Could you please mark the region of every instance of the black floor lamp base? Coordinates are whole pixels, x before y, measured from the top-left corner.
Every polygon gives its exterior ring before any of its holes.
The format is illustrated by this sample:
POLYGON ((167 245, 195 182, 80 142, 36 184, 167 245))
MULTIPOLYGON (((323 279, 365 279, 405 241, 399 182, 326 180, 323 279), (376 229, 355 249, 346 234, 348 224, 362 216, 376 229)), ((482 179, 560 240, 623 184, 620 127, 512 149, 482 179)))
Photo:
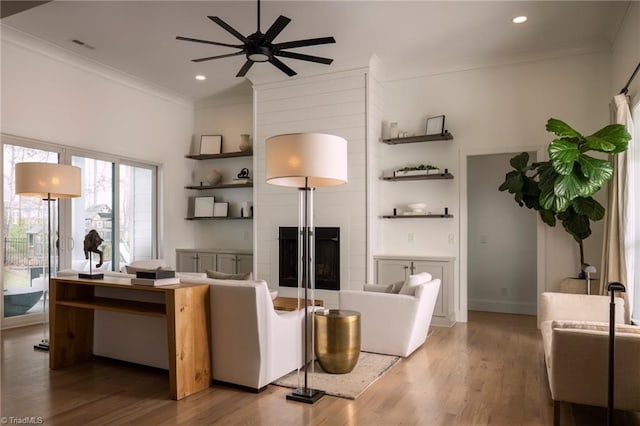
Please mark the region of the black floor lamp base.
POLYGON ((306 403, 309 404, 313 404, 325 395, 325 391, 314 389, 308 388, 306 389, 300 388, 286 395, 286 399, 289 400, 306 403))
POLYGON ((49 343, 47 340, 43 340, 39 343, 34 345, 34 349, 36 349, 44 351, 49 351, 49 343))

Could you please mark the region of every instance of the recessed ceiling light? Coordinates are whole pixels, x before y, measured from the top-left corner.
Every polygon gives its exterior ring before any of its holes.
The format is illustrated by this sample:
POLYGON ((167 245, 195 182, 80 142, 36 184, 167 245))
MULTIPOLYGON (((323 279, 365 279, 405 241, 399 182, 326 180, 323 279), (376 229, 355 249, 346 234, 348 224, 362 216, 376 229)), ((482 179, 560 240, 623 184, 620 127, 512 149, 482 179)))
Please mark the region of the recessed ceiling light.
POLYGON ((204 75, 196 75, 195 78, 197 80, 202 81, 206 80, 206 76, 204 75))
POLYGON ((526 22, 528 18, 526 17, 528 16, 518 16, 514 18, 513 17, 512 22, 518 24, 526 22))

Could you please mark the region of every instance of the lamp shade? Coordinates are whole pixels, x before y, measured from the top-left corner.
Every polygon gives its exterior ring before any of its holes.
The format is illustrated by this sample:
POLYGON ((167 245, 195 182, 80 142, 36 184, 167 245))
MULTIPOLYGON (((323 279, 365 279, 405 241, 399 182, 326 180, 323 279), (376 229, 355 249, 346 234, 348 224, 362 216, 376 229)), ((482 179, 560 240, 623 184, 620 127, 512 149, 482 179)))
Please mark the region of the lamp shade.
POLYGON ((301 188, 307 186, 312 188, 341 185, 347 183, 347 141, 343 138, 334 135, 315 133, 299 133, 273 136, 266 140, 266 182, 275 185, 301 188))
POLYGON ((72 198, 81 196, 81 169, 77 167, 68 165, 53 163, 45 163, 26 162, 15 164, 15 175, 16 195, 29 196, 47 196, 50 198, 72 198))

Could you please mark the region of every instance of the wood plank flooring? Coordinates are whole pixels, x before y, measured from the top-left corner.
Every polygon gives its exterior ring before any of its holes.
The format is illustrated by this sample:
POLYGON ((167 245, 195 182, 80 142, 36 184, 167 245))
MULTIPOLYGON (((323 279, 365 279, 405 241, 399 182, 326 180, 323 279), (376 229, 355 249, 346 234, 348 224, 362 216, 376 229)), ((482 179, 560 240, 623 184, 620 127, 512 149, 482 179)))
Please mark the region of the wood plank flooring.
MULTIPOLYGON (((514 315, 471 312, 468 324, 457 324, 451 328, 434 328, 427 342, 410 357, 403 360, 355 401, 326 396, 313 406, 285 400, 285 395, 291 390, 271 385, 263 393, 255 394, 220 386, 214 386, 177 402, 169 399, 168 372, 98 358, 82 365, 54 371, 48 369, 48 353, 36 351, 31 347, 42 337, 41 325, 3 331, 0 340, 0 368, 1 381, 0 414, 5 417, 41 416, 45 425, 90 425, 113 424, 160 425, 195 425, 218 424, 251 425, 552 425, 553 411, 543 362, 541 338, 533 317, 514 315)), ((605 425, 606 409, 566 404, 562 408, 561 425, 605 425)), ((640 413, 617 413, 617 425, 640 425, 640 413)))

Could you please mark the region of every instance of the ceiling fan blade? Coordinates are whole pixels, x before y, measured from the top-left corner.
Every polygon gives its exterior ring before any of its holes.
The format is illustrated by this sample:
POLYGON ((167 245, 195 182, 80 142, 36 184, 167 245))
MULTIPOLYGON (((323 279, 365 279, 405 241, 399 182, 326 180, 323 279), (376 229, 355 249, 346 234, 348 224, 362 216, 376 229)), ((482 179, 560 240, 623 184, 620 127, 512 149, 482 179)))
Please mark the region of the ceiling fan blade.
POLYGON ((282 62, 275 57, 270 57, 272 58, 268 61, 271 63, 279 69, 290 77, 296 75, 297 73, 292 69, 282 62))
POLYGON ((208 57, 193 59, 192 62, 202 62, 210 60, 228 57, 237 56, 245 53, 244 50, 238 52, 227 54, 220 55, 208 57))
POLYGON ((312 62, 320 63, 330 65, 333 61, 333 59, 315 56, 302 54, 294 52, 282 51, 274 52, 274 55, 312 62))
POLYGON ((219 25, 244 43, 247 43, 247 38, 217 16, 208 16, 208 18, 219 25))
POLYGON ((309 46, 315 45, 335 43, 335 39, 332 37, 323 37, 319 38, 300 40, 287 42, 279 43, 273 45, 275 48, 282 49, 309 46))
POLYGON ((247 60, 243 66, 241 68, 237 74, 236 77, 244 77, 251 67, 252 66, 254 62, 250 60, 247 60))
POLYGON ((280 33, 291 21, 291 19, 284 16, 280 15, 267 31, 263 38, 264 42, 271 43, 280 33))
POLYGON ((178 36, 175 38, 178 40, 194 42, 208 44, 223 46, 228 47, 241 48, 244 46, 242 45, 235 45, 224 43, 217 42, 198 39, 186 37, 178 36))

